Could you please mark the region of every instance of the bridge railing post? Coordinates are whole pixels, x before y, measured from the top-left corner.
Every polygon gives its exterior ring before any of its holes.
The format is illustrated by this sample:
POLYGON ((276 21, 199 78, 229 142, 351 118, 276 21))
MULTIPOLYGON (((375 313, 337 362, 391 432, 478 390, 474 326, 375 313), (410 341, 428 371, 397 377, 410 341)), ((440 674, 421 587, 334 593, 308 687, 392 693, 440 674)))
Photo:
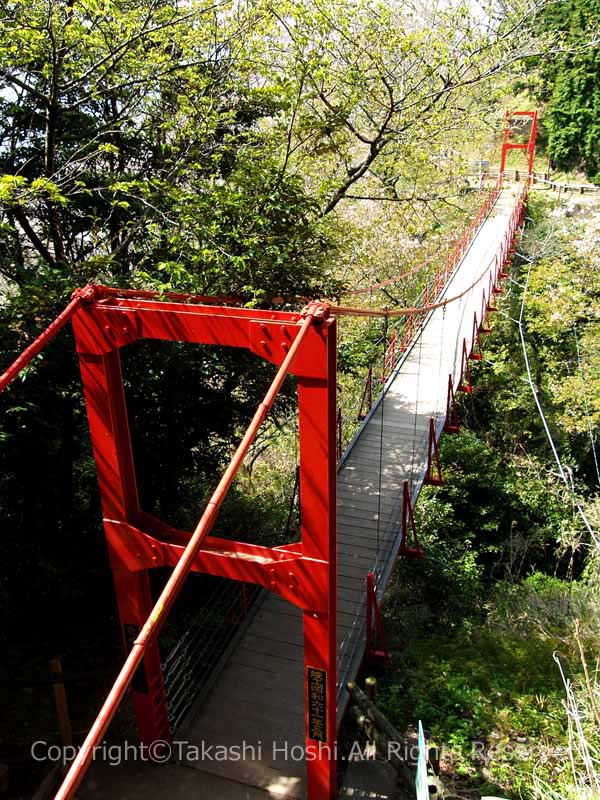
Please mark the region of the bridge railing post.
POLYGON ((456 391, 462 391, 468 394, 472 393, 471 374, 469 360, 469 356, 467 348, 466 338, 463 338, 463 341, 461 357, 461 365, 459 383, 456 391))
POLYGON ((444 431, 450 433, 458 433, 460 430, 460 426, 456 412, 456 398, 453 383, 452 374, 449 374, 447 396, 446 417, 444 427, 444 431))
POLYGON ((365 652, 366 661, 377 662, 384 665, 391 663, 391 653, 387 647, 385 637, 384 623, 376 592, 375 577, 373 573, 369 571, 366 581, 367 603, 366 636, 367 638, 365 652), (377 637, 379 641, 379 647, 374 646, 377 637))
POLYGON ((429 485, 439 486, 443 485, 441 462, 435 427, 435 420, 431 416, 429 427, 428 457, 426 474, 424 482, 429 485), (433 473, 435 468, 437 474, 433 473))
POLYGON ((401 542, 399 551, 400 555, 406 557, 423 558, 423 551, 419 542, 412 504, 408 480, 403 482, 402 522, 401 531, 401 542))
POLYGON ((474 315, 471 346, 470 359, 477 361, 482 361, 482 353, 480 333, 480 326, 477 317, 477 313, 475 310, 474 315))
POLYGON ((357 421, 363 421, 370 410, 372 406, 373 399, 373 368, 369 367, 367 374, 357 417, 357 421))

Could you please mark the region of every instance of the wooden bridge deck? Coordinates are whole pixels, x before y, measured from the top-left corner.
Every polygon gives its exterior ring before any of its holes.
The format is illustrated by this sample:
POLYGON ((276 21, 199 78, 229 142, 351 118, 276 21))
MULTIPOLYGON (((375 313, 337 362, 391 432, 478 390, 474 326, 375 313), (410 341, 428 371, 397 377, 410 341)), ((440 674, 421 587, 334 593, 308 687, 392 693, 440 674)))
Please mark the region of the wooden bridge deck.
MULTIPOLYGON (((378 592, 382 595, 399 548, 403 482, 408 479, 413 503, 418 495, 426 470, 430 417, 434 418, 438 433, 445 422, 448 375, 460 375, 463 336, 470 346, 475 311, 480 316, 483 287, 487 292, 492 265, 515 205, 515 191, 510 187, 504 189, 445 290, 447 298, 463 292, 489 267, 476 287, 460 300, 431 312, 422 330, 388 382, 385 393, 367 417, 341 461, 338 472, 337 503, 338 525, 338 722, 343 715, 347 698, 343 686, 358 671, 365 647, 365 579, 369 569, 378 577, 378 592)), ((272 594, 268 593, 203 703, 177 737, 197 746, 254 746, 245 759, 218 761, 212 756, 190 761, 188 765, 239 784, 239 798, 247 798, 248 787, 259 787, 275 797, 304 798, 304 758, 283 750, 296 744, 301 755, 304 742, 303 648, 301 611, 272 594)))

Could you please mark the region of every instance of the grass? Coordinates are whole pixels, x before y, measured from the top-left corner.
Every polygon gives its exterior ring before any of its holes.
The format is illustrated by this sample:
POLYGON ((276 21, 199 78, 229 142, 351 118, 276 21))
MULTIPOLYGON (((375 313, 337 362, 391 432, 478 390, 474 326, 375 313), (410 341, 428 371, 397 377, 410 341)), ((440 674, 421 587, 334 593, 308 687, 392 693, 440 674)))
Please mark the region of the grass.
POLYGON ((443 633, 414 640, 396 663, 397 674, 404 675, 403 685, 391 684, 385 689, 383 702, 393 722, 404 728, 421 719, 431 738, 442 751, 442 759, 450 774, 468 778, 468 783, 487 791, 491 784, 512 792, 527 790, 539 753, 551 743, 561 741, 564 729, 562 705, 562 686, 559 674, 553 667, 551 643, 502 634, 483 625, 473 628, 464 625, 452 638, 443 633))
MULTIPOLYGON (((536 574, 511 587, 504 583, 498 584, 479 613, 438 629, 423 628, 421 635, 408 636, 406 644, 394 654, 393 667, 383 685, 379 704, 395 726, 404 731, 422 721, 432 745, 439 747, 443 776, 459 796, 498 795, 516 800, 539 800, 540 787, 552 785, 557 797, 593 798, 593 794, 578 794, 574 787, 563 680, 553 656, 558 650, 563 667, 580 690, 580 714, 591 752, 598 752, 600 734, 589 711, 585 711, 585 686, 568 613, 548 627, 546 617, 552 617, 557 601, 573 602, 574 609, 596 617, 595 600, 586 608, 581 604, 589 593, 583 583, 575 589, 567 582, 536 574)), ((591 654, 597 651, 597 639, 586 641, 591 654)), ((401 567, 395 580, 401 580, 401 567)))

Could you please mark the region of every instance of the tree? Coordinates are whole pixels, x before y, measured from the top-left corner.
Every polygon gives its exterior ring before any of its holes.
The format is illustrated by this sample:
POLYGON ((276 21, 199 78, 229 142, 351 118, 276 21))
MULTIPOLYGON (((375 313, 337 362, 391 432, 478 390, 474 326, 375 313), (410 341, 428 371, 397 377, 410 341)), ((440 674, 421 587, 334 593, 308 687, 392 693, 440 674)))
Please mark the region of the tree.
POLYGON ((600 87, 597 82, 600 69, 600 3, 596 0, 570 0, 563 3, 551 3, 542 12, 540 20, 547 30, 559 35, 562 41, 562 51, 557 58, 542 62, 541 69, 545 82, 543 96, 548 102, 545 124, 548 130, 548 148, 550 157, 561 167, 582 166, 593 181, 600 181, 600 87))
POLYGON ((326 0, 272 4, 267 1, 264 22, 253 33, 267 41, 266 46, 253 48, 261 56, 261 80, 270 83, 282 98, 283 113, 276 119, 286 145, 281 169, 308 175, 312 192, 318 198, 322 215, 330 214, 344 200, 380 199, 422 206, 457 194, 457 180, 464 176, 465 151, 487 133, 496 113, 496 96, 489 81, 515 62, 538 48, 524 22, 533 14, 534 6, 491 6, 483 14, 463 3, 444 7, 372 0, 326 0))
POLYGON ((533 7, 489 7, 482 16, 465 5, 443 9, 367 0, 329 0, 282 3, 197 0, 182 7, 172 0, 75 4, 58 0, 2 2, 4 15, 0 29, 0 171, 1 234, 4 246, 0 269, 7 278, 23 285, 40 264, 61 270, 77 265, 77 282, 99 275, 127 283, 152 282, 161 287, 241 294, 256 303, 269 295, 321 293, 334 289, 326 254, 332 243, 332 224, 324 221, 344 199, 368 198, 422 206, 430 212, 461 194, 466 130, 471 144, 483 135, 495 97, 488 80, 533 49, 524 23, 533 7))
POLYGON ((326 287, 323 254, 326 234, 310 223, 311 207, 300 182, 277 177, 271 136, 259 128, 259 121, 274 111, 268 94, 247 84, 235 49, 259 11, 232 12, 230 2, 196 2, 182 9, 169 0, 77 4, 55 0, 3 3, 4 18, 0 30, 0 77, 3 119, 0 129, 0 200, 3 209, 2 232, 8 246, 0 266, 5 276, 23 285, 41 263, 64 272, 76 265, 77 281, 103 273, 118 281, 148 280, 194 290, 239 293, 301 291, 326 287), (286 276, 271 264, 286 261, 286 276), (290 274, 296 264, 299 287, 290 274))

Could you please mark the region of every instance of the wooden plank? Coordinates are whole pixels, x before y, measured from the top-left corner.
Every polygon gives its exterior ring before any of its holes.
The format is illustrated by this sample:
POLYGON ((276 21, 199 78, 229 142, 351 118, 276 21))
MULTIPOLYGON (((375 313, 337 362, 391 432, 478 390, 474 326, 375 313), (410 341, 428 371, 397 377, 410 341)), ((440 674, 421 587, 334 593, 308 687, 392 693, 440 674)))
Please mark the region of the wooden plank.
POLYGON ((244 639, 236 651, 236 653, 253 653, 258 654, 264 657, 276 656, 282 659, 295 661, 302 660, 303 656, 303 644, 300 636, 300 641, 294 642, 285 641, 280 638, 274 638, 268 639, 256 634, 253 637, 244 639))

